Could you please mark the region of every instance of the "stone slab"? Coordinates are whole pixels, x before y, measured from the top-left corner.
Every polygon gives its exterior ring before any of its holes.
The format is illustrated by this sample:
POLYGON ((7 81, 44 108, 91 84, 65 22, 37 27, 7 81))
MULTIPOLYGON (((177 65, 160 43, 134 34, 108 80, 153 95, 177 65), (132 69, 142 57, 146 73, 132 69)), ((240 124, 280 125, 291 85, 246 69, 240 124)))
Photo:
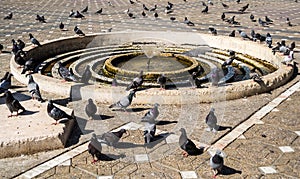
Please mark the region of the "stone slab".
MULTIPOLYGON (((66 123, 60 123, 57 125, 51 125, 56 121, 49 117, 47 113, 47 102, 41 103, 35 100, 31 100, 31 97, 21 94, 17 93, 13 93, 13 96, 20 101, 21 104, 27 111, 22 114, 22 113, 17 116, 9 117, 10 113, 4 101, 4 97, 0 99, 0 113, 2 113, 2 124, 0 127, 1 132, 0 137, 0 158, 3 158, 17 156, 23 154, 30 154, 38 152, 56 149, 64 147, 66 143, 74 124, 74 120, 67 121, 66 123)), ((62 106, 58 106, 72 116, 73 110, 67 108, 62 106)))

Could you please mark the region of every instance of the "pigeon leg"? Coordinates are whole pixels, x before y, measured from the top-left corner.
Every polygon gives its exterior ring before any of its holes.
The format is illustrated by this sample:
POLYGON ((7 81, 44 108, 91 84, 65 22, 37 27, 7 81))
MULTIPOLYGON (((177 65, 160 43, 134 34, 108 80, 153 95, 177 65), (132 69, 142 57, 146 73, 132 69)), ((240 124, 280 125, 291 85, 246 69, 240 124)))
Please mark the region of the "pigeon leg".
POLYGON ((13 116, 12 112, 9 116, 8 114, 8 118, 13 116))
POLYGON ((58 124, 57 121, 54 123, 51 124, 53 125, 57 125, 58 124))
POLYGON ((92 164, 94 164, 99 160, 93 159, 91 163, 92 164))
POLYGON ((188 153, 185 151, 183 151, 182 154, 184 157, 188 157, 188 153))

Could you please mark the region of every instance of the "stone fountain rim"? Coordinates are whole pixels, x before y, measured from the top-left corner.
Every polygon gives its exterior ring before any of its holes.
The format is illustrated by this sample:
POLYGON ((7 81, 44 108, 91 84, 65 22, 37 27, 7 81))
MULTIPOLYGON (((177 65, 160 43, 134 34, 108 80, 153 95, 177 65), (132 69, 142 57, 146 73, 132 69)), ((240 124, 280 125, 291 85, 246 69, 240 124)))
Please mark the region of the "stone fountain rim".
MULTIPOLYGON (((282 60, 282 56, 277 55, 273 56, 270 49, 259 44, 254 44, 254 42, 244 41, 240 39, 223 36, 212 36, 207 34, 203 34, 187 32, 164 32, 130 31, 118 32, 93 34, 82 37, 75 36, 56 39, 45 42, 42 42, 43 47, 36 47, 30 46, 23 49, 30 54, 42 55, 44 50, 51 51, 59 49, 57 46, 72 42, 72 44, 81 44, 78 42, 88 41, 92 38, 98 37, 112 40, 115 43, 117 39, 125 38, 130 35, 135 37, 151 34, 162 38, 167 37, 172 39, 174 35, 185 43, 189 40, 189 44, 193 44, 195 36, 201 36, 208 46, 218 48, 226 46, 229 49, 242 53, 243 49, 245 50, 250 49, 251 52, 264 52, 259 54, 261 56, 272 57, 268 60, 275 65, 277 63, 279 68, 274 72, 263 77, 264 81, 268 88, 263 88, 251 80, 247 80, 239 82, 234 82, 229 85, 220 87, 224 89, 226 96, 225 100, 237 99, 240 98, 270 91, 288 82, 292 76, 294 71, 294 67, 283 65, 279 62, 282 60)), ((181 88, 178 90, 169 90, 161 91, 157 89, 149 89, 137 92, 139 97, 134 99, 133 103, 142 104, 147 104, 152 103, 151 96, 155 96, 159 95, 165 97, 165 100, 161 104, 180 104, 191 103, 214 102, 211 98, 212 92, 211 87, 193 90, 189 88, 181 88), (182 96, 189 95, 193 98, 191 100, 187 100, 182 96)), ((74 87, 81 84, 71 82, 61 83, 60 79, 56 79, 39 74, 33 74, 35 81, 40 85, 40 89, 46 91, 58 94, 62 96, 69 97, 74 87)), ((126 93, 124 89, 111 87, 100 85, 90 85, 81 87, 82 99, 88 99, 91 93, 97 93, 97 99, 99 102, 108 103, 115 102, 114 96, 116 92, 121 93, 126 93)), ((24 84, 28 84, 28 79, 23 75, 21 75, 21 70, 14 61, 14 56, 12 56, 10 65, 12 73, 17 80, 24 84)), ((77 47, 72 47, 74 51, 77 47)), ((255 57, 260 58, 260 57, 253 55, 255 57)))

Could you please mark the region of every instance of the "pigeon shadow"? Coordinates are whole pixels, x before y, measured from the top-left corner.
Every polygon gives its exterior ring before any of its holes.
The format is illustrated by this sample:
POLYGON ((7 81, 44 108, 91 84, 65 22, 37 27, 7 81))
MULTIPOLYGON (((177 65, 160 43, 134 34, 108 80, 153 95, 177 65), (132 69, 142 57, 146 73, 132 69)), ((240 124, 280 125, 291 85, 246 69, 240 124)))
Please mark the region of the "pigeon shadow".
POLYGON ((218 126, 217 132, 218 131, 223 131, 229 129, 231 130, 233 128, 230 126, 218 126))
POLYGON ((174 134, 173 132, 169 133, 169 132, 161 134, 160 134, 153 137, 153 141, 149 143, 145 143, 144 146, 148 148, 152 148, 155 147, 155 146, 163 141, 165 140, 163 139, 166 139, 169 135, 174 134))
POLYGON ((54 102, 52 103, 58 104, 62 106, 66 106, 71 100, 70 98, 64 98, 60 99, 56 99, 52 100, 54 102))
POLYGON ((221 172, 220 173, 220 174, 225 175, 232 175, 237 173, 240 174, 243 172, 230 167, 224 165, 222 168, 221 172))
POLYGON ((139 112, 151 109, 152 108, 131 108, 130 111, 133 112, 139 112))
POLYGON ((162 121, 159 121, 155 124, 158 125, 166 125, 171 124, 178 123, 178 121, 166 121, 160 120, 162 121))
POLYGON ((232 14, 249 14, 249 12, 245 12, 235 11, 226 11, 223 13, 232 14))
POLYGON ((24 111, 18 114, 21 115, 31 115, 35 113, 38 113, 40 111, 31 111, 28 110, 24 111))
POLYGON ((131 148, 145 146, 142 144, 136 144, 128 142, 119 142, 115 144, 114 147, 120 149, 127 149, 131 148))
POLYGON ((70 135, 68 136, 70 136, 67 141, 65 145, 65 147, 69 147, 71 146, 79 143, 79 138, 80 140, 81 135, 83 135, 83 134, 76 120, 74 121, 74 125, 70 135))
POLYGON ((125 158, 127 156, 124 154, 117 155, 111 154, 104 154, 102 152, 100 156, 97 156, 98 160, 105 161, 112 161, 117 160, 121 158, 125 158))
POLYGON ((114 116, 102 115, 98 114, 100 115, 94 115, 92 116, 92 120, 106 120, 112 118, 114 118, 114 116))

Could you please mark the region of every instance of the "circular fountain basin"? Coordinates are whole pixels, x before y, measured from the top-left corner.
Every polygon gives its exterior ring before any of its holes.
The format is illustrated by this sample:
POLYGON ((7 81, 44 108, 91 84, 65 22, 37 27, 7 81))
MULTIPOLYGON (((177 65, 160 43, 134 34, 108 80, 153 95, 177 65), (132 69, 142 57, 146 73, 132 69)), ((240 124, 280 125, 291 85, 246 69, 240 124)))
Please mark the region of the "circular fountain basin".
MULTIPOLYGON (((173 47, 184 48, 180 50, 169 53, 183 55, 178 52, 189 51, 195 49, 200 46, 207 46, 214 49, 220 49, 223 51, 232 50, 241 54, 246 54, 239 56, 240 61, 234 63, 238 66, 257 66, 262 74, 266 71, 263 77, 265 86, 262 86, 252 80, 244 80, 217 87, 207 85, 206 88, 192 89, 189 87, 177 88, 177 90, 160 90, 156 88, 150 88, 137 92, 137 98, 133 99, 133 103, 144 104, 153 103, 153 98, 161 97, 160 104, 179 104, 208 102, 235 99, 270 91, 286 83, 292 76, 295 69, 291 66, 281 65, 282 56, 277 55, 273 55, 269 48, 257 43, 242 40, 238 38, 231 38, 223 36, 212 36, 207 34, 203 34, 186 32, 157 32, 136 31, 132 32, 119 32, 88 35, 84 37, 69 37, 43 42, 41 47, 37 47, 29 46, 24 49, 27 53, 27 57, 37 59, 41 63, 38 67, 40 73, 33 74, 35 80, 39 85, 41 90, 50 92, 67 97, 79 95, 81 99, 87 99, 91 97, 100 102, 109 103, 115 102, 117 94, 128 95, 123 86, 115 88, 101 82, 88 85, 71 82, 61 83, 61 79, 54 78, 43 74, 43 70, 47 69, 49 73, 56 70, 47 68, 61 60, 65 65, 71 63, 70 68, 74 64, 89 64, 94 79, 107 78, 106 81, 112 80, 99 74, 99 68, 103 68, 104 63, 110 58, 114 59, 118 55, 122 55, 130 53, 142 53, 141 48, 134 45, 143 42, 158 42, 165 47, 162 53, 168 53, 168 47, 173 47), (273 69, 269 73, 267 66, 271 65, 273 69), (248 56, 258 60, 252 61, 248 56), (223 96, 217 100, 216 96, 223 96), (124 46, 128 49, 123 48, 124 46)), ((28 79, 23 75, 12 57, 11 62, 11 71, 16 79, 24 84, 28 84, 28 79)), ((197 64, 204 63, 210 68, 214 68, 215 62, 222 63, 220 59, 210 56, 210 59, 204 59, 200 56, 187 57, 197 61, 197 64)), ((75 71, 80 78, 81 73, 75 71)), ((190 67, 183 67, 184 70, 190 67)))
POLYGON ((149 58, 143 53, 132 53, 117 55, 114 56, 105 61, 103 73, 107 76, 109 76, 113 78, 117 76, 121 80, 128 79, 130 80, 138 75, 141 70, 144 72, 144 80, 148 82, 156 83, 157 78, 162 74, 164 74, 174 81, 178 81, 185 80, 189 77, 191 72, 196 71, 199 65, 199 63, 194 59, 190 57, 182 55, 171 53, 161 53, 160 55, 149 58))

